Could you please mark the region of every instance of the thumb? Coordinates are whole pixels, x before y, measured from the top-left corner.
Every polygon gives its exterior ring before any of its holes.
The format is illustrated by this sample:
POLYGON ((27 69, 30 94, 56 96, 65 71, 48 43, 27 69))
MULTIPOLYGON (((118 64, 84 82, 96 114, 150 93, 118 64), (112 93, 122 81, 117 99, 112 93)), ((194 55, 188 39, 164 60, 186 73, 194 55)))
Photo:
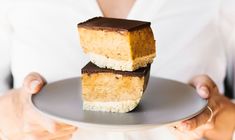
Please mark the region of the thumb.
POLYGON ((213 91, 218 90, 218 89, 214 81, 207 75, 198 75, 200 76, 195 76, 195 77, 191 79, 190 84, 197 89, 198 94, 203 98, 207 99, 211 97, 214 93, 213 91))
POLYGON ((197 86, 196 89, 198 93, 200 96, 201 97, 205 99, 208 99, 210 95, 209 88, 208 87, 204 85, 205 86, 197 86))
POLYGON ((23 88, 27 93, 34 94, 39 92, 45 84, 46 83, 44 79, 40 74, 34 72, 29 74, 25 77, 23 84, 23 88))

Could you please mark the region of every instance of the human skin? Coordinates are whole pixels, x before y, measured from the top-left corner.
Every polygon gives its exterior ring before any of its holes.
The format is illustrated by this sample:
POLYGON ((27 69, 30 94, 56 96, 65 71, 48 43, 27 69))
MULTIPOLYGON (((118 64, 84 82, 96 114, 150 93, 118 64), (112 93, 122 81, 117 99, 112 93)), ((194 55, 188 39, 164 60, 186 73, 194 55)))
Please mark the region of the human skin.
MULTIPOLYGON (((16 140, 28 138, 33 138, 38 139, 39 136, 41 140, 49 140, 54 137, 58 137, 58 140, 69 139, 70 135, 71 135, 75 128, 64 124, 59 124, 42 116, 36 112, 29 106, 28 99, 29 95, 36 93, 43 87, 44 83, 41 78, 38 74, 33 74, 33 76, 27 76, 21 89, 14 89, 7 92, 4 96, 0 97, 0 131, 5 135, 11 140, 16 140), (39 80, 39 82, 32 82, 35 80, 39 80), (34 83, 32 87, 30 85, 34 83)), ((227 140, 231 139, 232 134, 234 130, 234 123, 235 117, 234 112, 235 108, 233 103, 228 99, 219 93, 218 89, 213 82, 209 77, 204 75, 194 77, 191 83, 197 90, 200 96, 209 100, 209 105, 212 109, 214 113, 214 116, 211 122, 207 122, 210 116, 210 112, 206 110, 194 118, 180 123, 172 128, 173 133, 179 138, 188 140, 193 139, 197 139, 203 137, 214 140, 219 139, 227 140)), ((111 0, 98 0, 99 4, 104 16, 122 18, 126 18, 129 12, 135 1, 136 0, 121 0, 117 1, 111 0)))
POLYGON ((215 83, 211 80, 209 76, 205 75, 195 76, 191 81, 190 84, 197 89, 198 94, 203 98, 208 99, 208 106, 212 109, 213 113, 212 121, 208 121, 211 116, 211 113, 209 109, 207 109, 197 116, 191 119, 182 122, 171 128, 172 132, 181 140, 194 140, 202 138, 205 138, 209 140, 232 140, 232 137, 235 130, 235 104, 234 104, 227 98, 221 94, 220 93, 215 83))
MULTIPOLYGON (((211 80, 209 76, 205 75, 194 76, 190 82, 190 83, 197 91, 199 95, 203 98, 208 99, 210 108, 213 110, 214 114, 212 121, 208 122, 210 115, 210 111, 207 109, 203 112, 197 116, 189 120, 180 123, 172 127, 173 133, 180 139, 190 140, 191 139, 198 139, 203 137, 208 139, 215 140, 230 140, 234 131, 235 123, 235 105, 231 101, 221 94, 220 94, 218 89, 215 83, 211 80)), ((135 2, 135 0, 121 0, 117 1, 111 0, 97 0, 101 10, 102 10, 104 16, 110 17, 121 18, 126 18, 131 9, 135 2)))
MULTIPOLYGON (((211 114, 209 110, 207 109, 203 112, 197 116, 189 120, 180 123, 172 127, 172 132, 181 140, 186 139, 184 140, 197 139, 202 138, 202 137, 213 140, 231 140, 235 125, 235 105, 231 101, 221 94, 220 94, 218 89, 215 83, 211 80, 209 76, 205 75, 194 76, 190 82, 190 83, 197 91, 199 95, 203 98, 208 99, 210 108, 213 110, 214 114, 213 118, 209 123, 208 120, 211 114)), ((110 17, 121 18, 126 18, 131 9, 135 2, 135 0, 121 0, 117 1, 113 0, 97 0, 101 10, 102 10, 104 16, 110 17)))
POLYGON ((75 127, 71 126, 51 120, 43 116, 34 110, 29 102, 30 96, 39 92, 44 85, 45 81, 39 74, 35 73, 30 73, 25 79, 23 84, 21 88, 15 89, 10 90, 5 93, 4 96, 0 97, 0 136, 2 139, 17 140, 31 139, 34 140, 51 140, 56 138, 56 140, 66 140, 70 139, 73 133, 76 129, 75 127))

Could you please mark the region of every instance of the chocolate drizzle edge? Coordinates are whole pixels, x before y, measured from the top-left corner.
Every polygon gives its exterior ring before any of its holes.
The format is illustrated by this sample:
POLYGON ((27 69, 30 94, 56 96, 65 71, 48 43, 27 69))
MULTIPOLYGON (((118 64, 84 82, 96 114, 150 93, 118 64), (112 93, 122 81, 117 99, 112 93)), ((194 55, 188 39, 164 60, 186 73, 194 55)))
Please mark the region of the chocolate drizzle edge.
POLYGON ((140 29, 146 27, 150 27, 150 22, 141 21, 133 20, 121 19, 115 18, 99 17, 95 17, 91 19, 88 19, 87 21, 79 23, 77 26, 79 28, 84 28, 96 30, 100 30, 115 31, 132 31, 140 29))
POLYGON ((90 61, 87 65, 82 68, 82 74, 86 74, 90 75, 94 73, 110 73, 119 74, 125 76, 132 76, 141 77, 149 75, 151 64, 147 64, 149 65, 146 67, 140 68, 134 71, 126 71, 116 70, 105 68, 101 68, 97 66, 91 62, 90 61))

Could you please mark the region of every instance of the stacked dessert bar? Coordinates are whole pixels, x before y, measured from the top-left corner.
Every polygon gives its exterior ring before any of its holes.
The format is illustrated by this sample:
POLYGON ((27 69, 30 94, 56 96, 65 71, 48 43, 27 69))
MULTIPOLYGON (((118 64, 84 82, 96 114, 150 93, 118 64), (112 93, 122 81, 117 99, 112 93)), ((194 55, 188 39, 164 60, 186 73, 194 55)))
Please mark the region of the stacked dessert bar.
POLYGON ((155 49, 155 42, 152 31, 150 27, 150 22, 131 20, 99 17, 95 17, 84 22, 78 24, 78 29, 80 37, 80 43, 85 53, 89 54, 91 61, 86 66, 82 68, 82 86, 83 108, 85 110, 115 112, 120 112, 122 113, 131 111, 138 105, 146 87, 148 82, 150 70, 150 66, 156 54, 155 49))

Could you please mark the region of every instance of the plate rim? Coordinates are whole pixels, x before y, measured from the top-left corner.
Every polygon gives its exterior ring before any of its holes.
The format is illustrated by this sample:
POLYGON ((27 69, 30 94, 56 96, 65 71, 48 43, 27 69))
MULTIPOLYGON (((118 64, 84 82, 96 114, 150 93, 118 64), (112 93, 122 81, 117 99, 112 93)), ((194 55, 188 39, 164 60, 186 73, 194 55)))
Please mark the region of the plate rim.
MULTIPOLYGON (((98 128, 104 130, 108 129, 117 130, 122 129, 122 131, 136 130, 143 129, 149 129, 154 128, 165 125, 172 125, 178 122, 182 121, 187 120, 196 116, 202 112, 207 108, 208 104, 208 100, 202 98, 205 102, 205 105, 198 111, 191 115, 186 117, 179 120, 173 120, 166 123, 152 124, 133 124, 129 125, 123 124, 101 124, 88 122, 84 122, 72 120, 70 120, 64 117, 58 116, 56 116, 48 112, 45 112, 39 109, 33 102, 33 96, 35 95, 30 95, 29 100, 30 106, 34 109, 39 113, 53 120, 66 123, 72 125, 82 128, 81 126, 83 126, 85 128, 97 129, 98 128)), ((80 76, 75 77, 67 78, 55 81, 45 85, 43 88, 47 86, 48 85, 55 84, 55 83, 73 79, 78 79, 82 77, 80 76)), ((165 78, 153 76, 150 76, 150 78, 152 77, 160 79, 173 81, 179 83, 187 85, 187 84, 184 83, 179 81, 165 78)), ((200 98, 202 97, 198 97, 200 98)))

